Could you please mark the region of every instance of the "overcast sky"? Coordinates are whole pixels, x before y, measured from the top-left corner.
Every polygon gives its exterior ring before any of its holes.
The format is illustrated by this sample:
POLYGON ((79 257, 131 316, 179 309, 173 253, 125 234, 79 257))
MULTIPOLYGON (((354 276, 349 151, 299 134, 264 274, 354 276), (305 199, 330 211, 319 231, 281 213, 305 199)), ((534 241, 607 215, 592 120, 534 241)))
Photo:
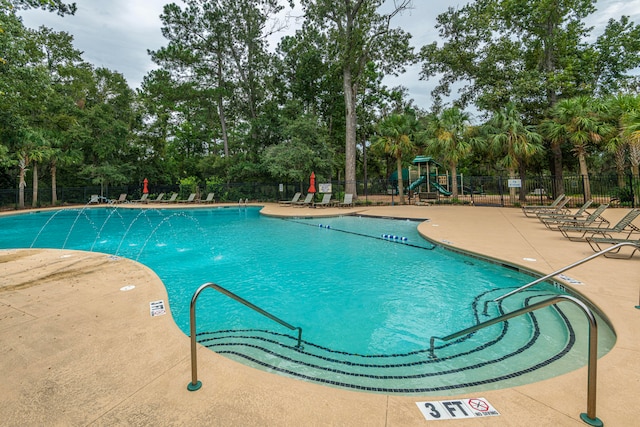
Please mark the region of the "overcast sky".
MULTIPOLYGON (((104 67, 123 74, 131 87, 138 88, 144 75, 155 67, 147 53, 147 49, 155 50, 167 44, 160 31, 161 23, 159 17, 165 4, 171 3, 167 0, 75 0, 78 10, 74 16, 59 17, 53 13, 37 10, 24 11, 20 13, 26 26, 34 28, 44 25, 57 31, 66 31, 74 36, 74 46, 84 52, 83 59, 98 67, 104 67)), ((466 0, 414 0, 414 8, 395 18, 393 24, 412 34, 412 44, 418 49, 422 46, 439 40, 435 28, 436 16, 446 11, 449 6, 455 7, 466 4, 466 0)), ((611 17, 617 19, 622 15, 629 15, 636 24, 640 23, 640 0, 600 0, 597 4, 598 12, 590 17, 588 23, 596 28, 593 33, 597 35, 611 17)), ((390 78, 384 81, 389 86, 402 85, 408 88, 410 95, 419 107, 427 109, 431 106, 430 93, 436 82, 419 81, 419 65, 398 78, 390 78)), ((292 20, 288 33, 292 33, 296 22, 292 20)), ((274 39, 272 48, 278 42, 274 39)), ((298 9, 293 14, 300 14, 298 9)))

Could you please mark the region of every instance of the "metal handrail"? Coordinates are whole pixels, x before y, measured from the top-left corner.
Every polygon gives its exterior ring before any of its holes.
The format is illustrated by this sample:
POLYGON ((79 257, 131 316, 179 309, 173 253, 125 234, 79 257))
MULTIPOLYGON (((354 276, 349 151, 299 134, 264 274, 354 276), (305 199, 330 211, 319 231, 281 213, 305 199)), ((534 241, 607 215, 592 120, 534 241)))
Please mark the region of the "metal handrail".
POLYGON ((592 260, 604 254, 624 246, 639 246, 634 242, 621 242, 578 261, 566 266, 547 275, 526 284, 518 288, 492 300, 485 301, 484 306, 483 315, 487 316, 488 308, 488 304, 492 302, 496 303, 506 298, 522 291, 528 288, 551 278, 568 270, 592 260))
POLYGON ((302 328, 293 326, 251 303, 228 290, 214 283, 209 282, 200 286, 191 299, 190 310, 190 330, 191 352, 192 379, 187 387, 189 391, 195 391, 201 388, 202 384, 197 378, 196 325, 196 301, 202 291, 207 288, 211 288, 239 302, 270 319, 292 330, 298 330, 298 336, 296 348, 301 348, 302 334, 302 328))
POLYGON ((545 307, 565 300, 572 302, 580 307, 587 317, 589 324, 588 368, 587 412, 580 414, 580 418, 586 423, 595 426, 603 424, 596 416, 597 356, 597 335, 598 335, 596 318, 586 304, 577 298, 569 295, 559 295, 548 299, 489 320, 444 337, 431 336, 429 352, 431 358, 436 358, 434 347, 434 343, 436 339, 447 341, 463 336, 492 325, 545 307))

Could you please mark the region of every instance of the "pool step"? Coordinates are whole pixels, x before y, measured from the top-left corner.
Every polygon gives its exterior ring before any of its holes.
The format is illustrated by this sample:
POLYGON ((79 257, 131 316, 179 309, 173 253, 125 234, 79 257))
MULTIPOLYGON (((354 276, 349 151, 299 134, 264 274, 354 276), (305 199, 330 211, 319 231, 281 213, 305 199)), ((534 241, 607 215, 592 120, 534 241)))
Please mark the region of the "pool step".
MULTIPOLYGON (((454 343, 444 343, 436 341, 435 358, 431 357, 428 343, 421 349, 405 354, 354 354, 336 351, 304 340, 302 349, 296 347, 297 337, 263 330, 233 330, 199 333, 198 342, 217 352, 248 365, 309 381, 345 388, 376 392, 405 394, 420 393, 446 394, 513 386, 515 378, 528 375, 535 375, 536 380, 557 374, 555 369, 549 369, 549 365, 556 364, 569 353, 574 343, 571 327, 562 316, 562 312, 551 307, 536 311, 532 316, 523 316, 478 332, 471 337, 465 337, 454 343), (538 328, 539 323, 552 322, 568 329, 565 342, 548 342, 545 333, 538 328)), ((515 301, 506 303, 504 308, 509 311, 522 302, 515 301)), ((542 296, 530 295, 530 303, 537 302, 542 296)))

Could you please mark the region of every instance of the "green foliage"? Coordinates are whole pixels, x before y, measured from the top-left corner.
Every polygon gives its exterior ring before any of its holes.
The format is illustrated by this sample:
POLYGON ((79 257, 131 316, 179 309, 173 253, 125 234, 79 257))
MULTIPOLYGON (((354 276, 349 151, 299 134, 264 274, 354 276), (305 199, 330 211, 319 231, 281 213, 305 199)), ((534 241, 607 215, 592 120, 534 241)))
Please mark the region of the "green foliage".
POLYGON ((197 193, 198 189, 198 181, 197 177, 189 176, 190 177, 181 178, 179 181, 179 193, 181 198, 185 199, 192 193, 197 193))

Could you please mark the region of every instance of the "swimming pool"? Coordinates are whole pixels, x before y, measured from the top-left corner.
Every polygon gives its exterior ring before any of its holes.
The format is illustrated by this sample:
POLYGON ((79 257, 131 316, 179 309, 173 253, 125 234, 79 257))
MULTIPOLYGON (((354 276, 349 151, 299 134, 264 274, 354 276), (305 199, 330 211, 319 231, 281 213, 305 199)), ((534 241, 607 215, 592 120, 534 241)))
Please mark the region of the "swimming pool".
MULTIPOLYGON (((586 320, 571 304, 562 304, 484 330, 453 343, 438 344, 436 360, 428 356, 429 337, 446 335, 486 319, 481 313, 483 303, 531 280, 525 274, 433 247, 416 233, 417 222, 355 217, 279 219, 260 216, 258 208, 176 210, 98 208, 37 212, 0 218, 0 247, 45 247, 90 250, 136 259, 154 269, 167 286, 172 313, 178 326, 188 334, 189 301, 195 290, 204 282, 213 281, 303 330, 304 349, 295 349, 295 337, 285 329, 216 292, 204 292, 198 303, 198 340, 215 351, 252 366, 311 381, 348 388, 389 393, 447 394, 508 387, 555 376, 586 364, 586 320)), ((505 301, 501 309, 507 312, 560 291, 551 285, 541 285, 505 301)), ((601 327, 599 338, 601 355, 608 351, 616 340, 611 331, 601 327)))

